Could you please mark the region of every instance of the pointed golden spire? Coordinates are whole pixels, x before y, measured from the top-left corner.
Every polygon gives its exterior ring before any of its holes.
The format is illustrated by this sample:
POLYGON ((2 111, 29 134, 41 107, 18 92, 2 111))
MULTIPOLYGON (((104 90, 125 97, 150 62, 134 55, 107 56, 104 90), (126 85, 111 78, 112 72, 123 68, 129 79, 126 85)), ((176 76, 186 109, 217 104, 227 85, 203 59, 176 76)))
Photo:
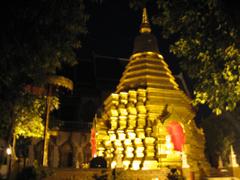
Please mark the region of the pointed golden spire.
POLYGON ((145 7, 143 10, 142 18, 142 22, 140 28, 140 33, 150 33, 151 32, 151 28, 148 20, 147 11, 145 7))

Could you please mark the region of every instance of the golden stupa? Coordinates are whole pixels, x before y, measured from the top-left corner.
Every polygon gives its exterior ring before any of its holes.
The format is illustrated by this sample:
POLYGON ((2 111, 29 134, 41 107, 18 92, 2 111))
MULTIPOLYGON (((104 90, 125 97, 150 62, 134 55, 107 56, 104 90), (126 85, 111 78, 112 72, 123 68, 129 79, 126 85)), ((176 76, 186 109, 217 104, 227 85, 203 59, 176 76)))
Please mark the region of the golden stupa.
POLYGON ((180 89, 162 56, 159 52, 156 38, 151 32, 151 28, 148 19, 146 9, 143 12, 142 22, 140 28, 140 35, 136 37, 134 45, 134 50, 126 67, 116 91, 109 96, 104 102, 104 108, 102 114, 94 119, 93 132, 94 139, 93 152, 97 156, 103 156, 107 160, 109 167, 136 170, 149 170, 158 169, 164 167, 176 167, 189 169, 197 174, 201 171, 205 172, 208 166, 204 153, 204 147, 205 141, 203 131, 197 128, 194 119, 195 113, 191 105, 191 99, 180 89))

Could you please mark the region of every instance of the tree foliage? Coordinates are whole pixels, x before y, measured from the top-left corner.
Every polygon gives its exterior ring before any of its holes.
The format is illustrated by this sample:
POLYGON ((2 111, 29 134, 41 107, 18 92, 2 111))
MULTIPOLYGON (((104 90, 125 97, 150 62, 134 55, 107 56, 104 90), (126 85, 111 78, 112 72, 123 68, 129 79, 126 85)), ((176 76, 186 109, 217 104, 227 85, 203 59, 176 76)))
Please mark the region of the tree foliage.
MULTIPOLYGON (((86 23, 87 17, 84 11, 84 7, 83 0, 60 1, 54 0, 49 1, 45 0, 33 1, 28 0, 26 1, 7 1, 1 6, 0 17, 1 22, 0 41, 0 114, 0 119, 1 125, 0 136, 9 136, 4 130, 9 130, 15 119, 22 119, 18 117, 19 113, 30 118, 34 117, 31 113, 39 113, 30 106, 34 104, 34 100, 27 103, 21 99, 25 98, 24 87, 28 84, 37 85, 42 85, 46 76, 55 74, 56 70, 60 69, 63 63, 72 65, 77 63, 75 55, 75 50, 81 46, 80 41, 81 36, 86 32, 86 23), (22 112, 32 112, 27 115, 22 112)), ((36 120, 41 121, 38 118, 36 120)))
MULTIPOLYGON (((194 96, 195 94, 194 104, 207 104, 216 114, 220 114, 225 111, 229 111, 234 110, 240 100, 240 68, 239 29, 237 12, 237 8, 230 10, 226 8, 233 2, 229 2, 222 0, 180 0, 176 1, 158 0, 155 5, 158 9, 157 14, 153 17, 153 22, 161 27, 163 37, 167 38, 174 37, 175 41, 170 47, 170 51, 181 60, 181 66, 194 81, 194 96)), ((131 0, 132 5, 139 5, 139 1, 131 0)), ((149 4, 153 2, 148 0, 149 4)), ((143 3, 147 1, 142 1, 143 3)))
MULTIPOLYGON (((46 96, 44 97, 33 97, 35 96, 27 95, 29 96, 25 96, 22 100, 24 102, 19 102, 15 105, 14 109, 16 116, 15 122, 14 125, 14 134, 17 138, 22 137, 26 138, 30 137, 41 138, 43 137, 44 130, 44 126, 43 125, 46 106, 46 96)), ((60 99, 55 96, 51 97, 49 98, 51 98, 50 105, 50 112, 59 108, 59 100, 60 99)))

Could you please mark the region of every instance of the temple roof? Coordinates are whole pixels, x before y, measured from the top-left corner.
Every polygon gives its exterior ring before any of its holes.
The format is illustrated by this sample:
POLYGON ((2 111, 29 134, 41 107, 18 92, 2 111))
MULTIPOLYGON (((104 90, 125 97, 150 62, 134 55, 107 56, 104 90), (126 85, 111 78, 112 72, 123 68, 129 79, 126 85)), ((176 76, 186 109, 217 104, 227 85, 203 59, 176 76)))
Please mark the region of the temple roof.
POLYGON ((144 8, 142 17, 142 21, 139 32, 141 33, 137 36, 134 43, 134 48, 132 56, 130 57, 130 61, 126 67, 122 77, 121 76, 120 82, 117 88, 116 92, 127 91, 131 89, 146 88, 155 88, 162 89, 177 90, 178 86, 172 73, 169 69, 167 64, 164 60, 162 56, 159 52, 156 38, 151 32, 151 28, 148 19, 146 9, 144 8))

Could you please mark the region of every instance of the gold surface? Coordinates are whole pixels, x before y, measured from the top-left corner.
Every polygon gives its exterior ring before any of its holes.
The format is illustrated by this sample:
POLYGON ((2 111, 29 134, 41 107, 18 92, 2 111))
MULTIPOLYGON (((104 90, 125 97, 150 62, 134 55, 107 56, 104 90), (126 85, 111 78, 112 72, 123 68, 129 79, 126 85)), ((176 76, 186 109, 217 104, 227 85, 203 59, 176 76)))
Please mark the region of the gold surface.
POLYGON ((151 31, 150 25, 148 20, 147 11, 145 7, 143 10, 142 18, 142 22, 140 30, 140 33, 150 33, 151 31))
MULTIPOLYGON (((100 132, 104 130, 105 134, 97 137, 97 141, 100 146, 97 150, 99 154, 103 154, 113 169, 119 165, 125 169, 131 169, 135 170, 142 169, 155 169, 168 166, 181 167, 182 161, 182 153, 175 150, 171 138, 167 129, 170 122, 174 121, 179 123, 183 128, 186 139, 183 150, 192 171, 199 172, 198 163, 201 163, 206 170, 209 166, 204 155, 204 142, 205 144, 204 134, 195 126, 194 119, 195 113, 191 105, 191 99, 185 95, 183 91, 179 89, 174 77, 169 69, 167 64, 161 55, 155 52, 134 53, 130 58, 130 60, 117 87, 115 92, 110 95, 104 102, 104 110, 102 116, 94 121, 96 132, 100 132), (112 148, 108 143, 103 143, 106 139, 110 141, 113 146, 112 148), (111 124, 108 128, 106 124, 111 124)), ((144 10, 143 17, 143 24, 148 24, 147 17, 144 10)))

